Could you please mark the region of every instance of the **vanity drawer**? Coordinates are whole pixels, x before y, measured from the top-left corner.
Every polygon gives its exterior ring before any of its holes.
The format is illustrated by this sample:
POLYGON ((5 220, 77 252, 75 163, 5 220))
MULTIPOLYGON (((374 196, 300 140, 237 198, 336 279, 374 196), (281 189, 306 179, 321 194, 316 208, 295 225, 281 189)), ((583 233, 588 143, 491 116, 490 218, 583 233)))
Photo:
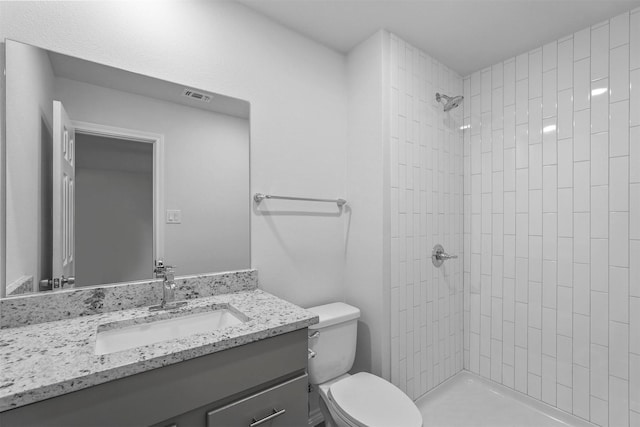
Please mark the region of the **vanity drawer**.
POLYGON ((291 426, 302 426, 307 424, 307 398, 308 378, 306 374, 242 399, 207 413, 207 427, 232 426, 244 426, 249 427, 266 426, 270 427, 291 426))

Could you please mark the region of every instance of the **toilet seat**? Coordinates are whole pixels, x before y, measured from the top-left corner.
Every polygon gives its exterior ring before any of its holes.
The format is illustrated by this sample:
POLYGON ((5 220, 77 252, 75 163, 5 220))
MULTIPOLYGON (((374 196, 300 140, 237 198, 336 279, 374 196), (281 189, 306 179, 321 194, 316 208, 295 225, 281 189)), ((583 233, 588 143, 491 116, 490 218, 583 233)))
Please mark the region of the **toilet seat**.
POLYGON ((334 408, 344 420, 356 426, 367 427, 422 427, 422 417, 419 411, 411 399, 395 386, 381 378, 365 372, 361 372, 337 381, 330 386, 328 396, 333 403, 334 408))

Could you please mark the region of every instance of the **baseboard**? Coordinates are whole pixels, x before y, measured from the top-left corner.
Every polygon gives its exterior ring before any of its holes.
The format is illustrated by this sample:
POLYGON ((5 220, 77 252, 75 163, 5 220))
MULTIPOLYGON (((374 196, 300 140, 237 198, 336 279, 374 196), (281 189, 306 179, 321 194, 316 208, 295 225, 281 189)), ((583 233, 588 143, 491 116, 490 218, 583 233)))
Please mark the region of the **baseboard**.
POLYGON ((310 427, 314 427, 323 422, 324 420, 323 416, 319 408, 315 409, 309 413, 308 426, 310 427))

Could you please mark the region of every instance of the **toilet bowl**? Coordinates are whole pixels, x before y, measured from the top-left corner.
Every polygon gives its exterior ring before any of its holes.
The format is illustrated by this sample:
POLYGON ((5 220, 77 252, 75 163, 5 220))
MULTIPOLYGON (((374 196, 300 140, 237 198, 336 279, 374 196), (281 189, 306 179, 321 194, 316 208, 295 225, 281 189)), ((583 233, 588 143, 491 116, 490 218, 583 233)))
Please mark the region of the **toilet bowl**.
POLYGON ((326 412, 330 415, 330 420, 326 427, 334 425, 338 427, 376 427, 380 426, 395 427, 399 426, 414 427, 422 427, 422 418, 419 411, 411 399, 406 396, 401 390, 383 379, 369 373, 362 372, 352 375, 344 375, 333 381, 318 386, 321 403, 321 411, 326 412))
POLYGON ((317 387, 320 398, 320 409, 324 417, 326 427, 422 427, 422 416, 412 400, 398 388, 384 379, 369 373, 363 372, 351 375, 347 374, 354 362, 357 331, 357 321, 360 313, 358 309, 343 303, 334 303, 307 309, 318 315, 320 319, 319 323, 310 327, 309 347, 315 353, 315 357, 309 360, 309 381, 317 387))

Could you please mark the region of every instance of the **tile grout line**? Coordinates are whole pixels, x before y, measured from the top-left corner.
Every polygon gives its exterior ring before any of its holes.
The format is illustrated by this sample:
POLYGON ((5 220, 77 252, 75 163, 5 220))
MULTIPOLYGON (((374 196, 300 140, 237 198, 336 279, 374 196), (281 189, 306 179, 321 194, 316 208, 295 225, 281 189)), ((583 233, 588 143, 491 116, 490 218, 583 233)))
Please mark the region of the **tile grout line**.
MULTIPOLYGON (((627 320, 629 323, 627 333, 627 361, 628 365, 627 369, 628 373, 627 394, 629 396, 628 413, 629 426, 631 422, 631 406, 632 386, 631 351, 631 277, 630 273, 631 261, 631 239, 627 238, 627 255, 628 259, 627 280, 627 310, 628 316, 627 320)), ((630 137, 631 130, 630 121, 624 125, 628 128, 628 148, 627 152, 628 156, 627 180, 628 190, 628 205, 629 209, 627 230, 631 231, 631 214, 632 210, 631 187, 631 181, 630 177, 631 171, 631 135, 630 137)), ((625 70, 627 73, 629 85, 625 90, 628 90, 628 116, 631 120, 631 98, 632 94, 631 89, 631 45, 630 41, 631 23, 631 14, 627 14, 627 26, 629 33, 626 41, 629 42, 627 51, 628 57, 629 70, 625 70)))

